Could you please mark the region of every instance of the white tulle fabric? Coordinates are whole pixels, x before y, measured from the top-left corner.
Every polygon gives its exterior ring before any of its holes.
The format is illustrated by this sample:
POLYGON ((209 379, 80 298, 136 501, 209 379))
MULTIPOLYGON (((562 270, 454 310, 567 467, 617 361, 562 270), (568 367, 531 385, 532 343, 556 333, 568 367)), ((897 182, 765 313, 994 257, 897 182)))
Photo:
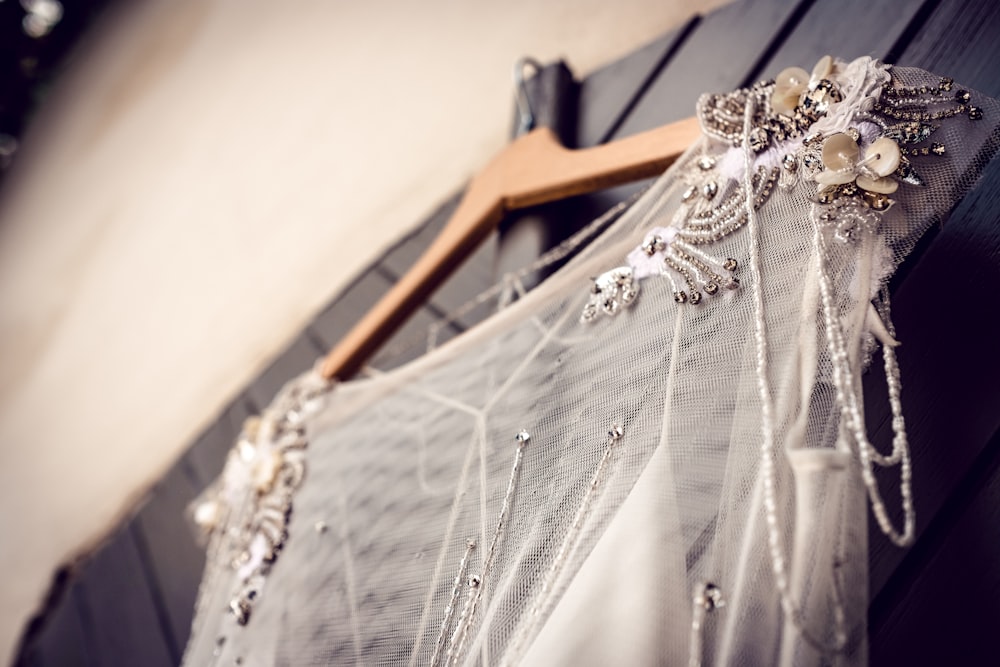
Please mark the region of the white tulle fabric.
MULTIPOLYGON (((307 422, 306 478, 294 493, 287 540, 257 591, 248 624, 239 626, 228 609, 241 574, 229 564, 254 488, 228 489, 229 512, 215 532, 185 665, 508 665, 752 665, 865 664, 869 497, 860 450, 845 405, 845 389, 860 395, 860 377, 872 350, 871 306, 889 276, 925 229, 942 219, 970 185, 997 144, 997 112, 991 101, 975 98, 986 118, 948 117, 935 135, 949 147, 946 155, 912 159, 926 185, 901 186, 879 226, 847 243, 834 243, 812 214, 817 184, 806 178, 772 192, 747 225, 705 251, 738 260, 739 289, 722 291, 696 305, 675 303, 671 281, 655 274, 641 279, 639 296, 615 315, 580 322, 593 277, 621 265, 651 228, 669 226, 700 157, 713 156, 731 173, 719 197, 739 186, 745 162, 781 161, 781 147, 760 154, 704 137, 608 230, 541 286, 479 326, 403 368, 335 386, 307 422), (835 333, 839 333, 846 359, 836 358, 835 333), (761 446, 769 428, 773 447, 761 446)), ((878 92, 887 70, 872 60, 837 65, 845 100, 824 122, 842 131, 878 92)), ((938 78, 916 70, 894 69, 893 76, 905 86, 937 85, 938 78)), ((897 529, 904 523, 898 497, 885 498, 887 517, 897 529)), ((291 384, 317 382, 311 371, 291 384)))

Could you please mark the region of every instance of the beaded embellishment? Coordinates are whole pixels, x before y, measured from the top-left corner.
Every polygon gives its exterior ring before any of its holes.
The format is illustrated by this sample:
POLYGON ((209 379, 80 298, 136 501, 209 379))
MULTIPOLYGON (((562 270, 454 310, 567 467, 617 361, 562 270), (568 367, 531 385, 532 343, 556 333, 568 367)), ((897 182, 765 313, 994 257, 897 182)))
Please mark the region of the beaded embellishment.
POLYGON ((246 420, 241 433, 229 455, 219 485, 197 503, 194 512, 196 522, 206 533, 213 534, 217 559, 231 564, 237 575, 238 585, 229 604, 229 609, 239 625, 247 625, 266 578, 288 538, 288 526, 292 515, 293 497, 306 475, 306 451, 308 444, 304 422, 307 417, 320 409, 323 397, 329 392, 331 386, 316 373, 310 373, 286 385, 263 415, 246 420))
MULTIPOLYGON (((723 289, 734 290, 739 287, 739 280, 733 275, 739 265, 735 258, 713 256, 705 251, 704 247, 718 242, 742 228, 747 220, 745 187, 730 180, 730 190, 717 205, 705 208, 681 206, 671 226, 654 228, 648 232, 641 245, 629 254, 628 260, 637 279, 652 275, 665 275, 672 283, 675 302, 699 305, 704 295, 715 296, 723 289)), ((768 169, 761 166, 751 180, 754 209, 759 208, 770 196, 779 173, 777 168, 768 169)))
POLYGON ((955 89, 951 78, 942 78, 937 86, 903 87, 892 79, 891 68, 879 64, 875 86, 863 89, 864 99, 851 99, 851 109, 835 110, 851 87, 841 88, 845 65, 826 56, 809 72, 797 67, 786 68, 777 77, 731 93, 702 95, 696 109, 705 136, 732 146, 720 155, 697 158, 677 177, 687 185, 671 224, 647 231, 641 244, 628 254, 628 266, 618 267, 595 279, 590 298, 580 320, 592 323, 601 312, 613 315, 636 300, 640 279, 655 275, 666 276, 671 282, 676 303, 698 305, 706 297, 739 288, 736 258, 712 256, 707 248, 739 230, 747 222, 747 194, 733 167, 746 145, 753 153, 757 167, 751 179, 753 209, 761 207, 776 185, 789 191, 803 179, 817 183, 812 216, 818 227, 829 230, 837 241, 850 242, 863 232, 876 232, 882 214, 895 203, 890 196, 902 184, 917 186, 925 183, 910 158, 945 155, 945 144, 931 140, 941 120, 964 114, 972 121, 984 116, 968 91, 955 89), (843 121, 850 112, 849 128, 831 133, 828 115, 843 121), (744 136, 748 104, 750 109, 749 132, 744 136), (824 126, 825 135, 812 129, 824 126), (716 168, 725 161, 727 169, 716 168))
POLYGON ((875 232, 883 214, 896 202, 890 197, 902 184, 919 186, 925 183, 911 162, 910 157, 946 155, 944 143, 929 141, 940 125, 936 122, 965 113, 972 121, 982 118, 981 108, 970 104, 971 94, 963 89, 952 93, 953 80, 943 77, 936 87, 908 88, 894 85, 892 81, 885 83, 870 110, 861 110, 853 119, 856 126, 842 133, 811 137, 803 144, 802 153, 810 155, 808 172, 818 185, 816 203, 813 208, 813 219, 823 227, 832 229, 834 238, 842 243, 854 240, 860 231, 875 232))

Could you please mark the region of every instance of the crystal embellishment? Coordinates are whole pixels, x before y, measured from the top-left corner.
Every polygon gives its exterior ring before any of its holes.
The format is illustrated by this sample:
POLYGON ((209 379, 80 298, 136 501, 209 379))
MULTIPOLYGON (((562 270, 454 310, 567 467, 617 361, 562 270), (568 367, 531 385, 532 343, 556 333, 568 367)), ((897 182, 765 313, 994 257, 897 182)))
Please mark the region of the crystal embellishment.
POLYGON ((634 278, 633 269, 627 266, 623 266, 608 271, 595 278, 591 290, 591 295, 583 310, 581 320, 585 322, 592 322, 602 313, 609 316, 615 316, 622 307, 631 305, 637 297, 639 288, 638 283, 634 278))

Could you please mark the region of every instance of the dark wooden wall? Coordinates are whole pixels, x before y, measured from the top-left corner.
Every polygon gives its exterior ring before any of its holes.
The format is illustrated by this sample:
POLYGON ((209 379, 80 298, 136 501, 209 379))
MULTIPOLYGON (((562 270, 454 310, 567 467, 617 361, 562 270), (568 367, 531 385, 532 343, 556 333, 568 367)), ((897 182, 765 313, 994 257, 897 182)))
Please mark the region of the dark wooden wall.
MULTIPOLYGON (((870 634, 872 664, 1000 664, 1000 431, 1000 356, 993 347, 1000 308, 1000 161, 994 161, 980 184, 956 210, 944 228, 909 261, 893 285, 894 315, 903 345, 899 353, 904 385, 904 407, 912 440, 918 540, 909 551, 892 547, 875 529, 870 538, 871 578, 870 634)), ((576 142, 579 147, 601 143, 691 115, 700 92, 731 90, 795 65, 808 68, 826 52, 848 59, 867 54, 903 65, 919 66, 996 97, 1000 92, 1000 3, 995 0, 748 0, 694 20, 584 79, 578 87, 576 142)), ((58 577, 48 613, 33 623, 18 660, 25 667, 177 664, 189 632, 194 600, 204 558, 182 517, 184 508, 217 474, 242 420, 266 403, 283 382, 309 366, 405 271, 444 223, 455 200, 437 210, 422 227, 364 272, 237 398, 158 483, 132 518, 90 559, 58 577)), ((421 348, 402 344, 418 340, 426 327, 491 284, 498 243, 494 238, 449 282, 373 363, 383 369, 418 355, 421 348)), ((890 438, 884 381, 875 374, 865 380, 868 426, 883 449, 890 438)), ((636 189, 630 186, 564 203, 548 213, 585 221, 636 189)), ((473 315, 445 328, 444 337, 455 335, 476 322, 473 315)))

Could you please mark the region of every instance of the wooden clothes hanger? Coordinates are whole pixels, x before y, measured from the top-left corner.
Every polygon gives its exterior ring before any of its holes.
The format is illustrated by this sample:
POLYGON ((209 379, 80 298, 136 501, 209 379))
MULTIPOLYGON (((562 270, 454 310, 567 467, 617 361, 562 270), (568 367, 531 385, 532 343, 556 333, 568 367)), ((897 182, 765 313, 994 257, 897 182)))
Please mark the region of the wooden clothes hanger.
POLYGON ((692 117, 613 142, 585 149, 566 149, 548 127, 540 127, 520 136, 500 152, 471 182, 461 202, 443 229, 416 263, 350 331, 324 359, 320 371, 325 379, 349 379, 378 349, 430 296, 498 225, 506 212, 612 187, 660 174, 701 135, 697 118, 692 117))

